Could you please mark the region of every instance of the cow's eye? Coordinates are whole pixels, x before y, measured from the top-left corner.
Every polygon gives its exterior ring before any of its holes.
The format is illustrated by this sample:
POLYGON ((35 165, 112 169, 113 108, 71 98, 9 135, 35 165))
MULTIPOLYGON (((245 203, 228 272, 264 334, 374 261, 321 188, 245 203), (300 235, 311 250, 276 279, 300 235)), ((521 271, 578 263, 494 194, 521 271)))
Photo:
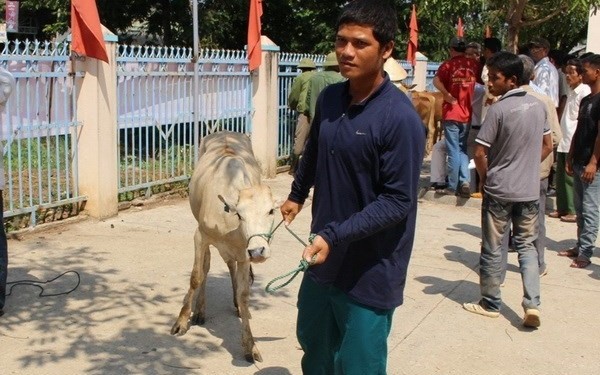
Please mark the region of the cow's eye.
POLYGON ((274 215, 275 211, 275 209, 271 209, 269 212, 269 215, 274 215))
POLYGON ((243 219, 240 214, 236 212, 236 214, 239 220, 243 220, 243 219))

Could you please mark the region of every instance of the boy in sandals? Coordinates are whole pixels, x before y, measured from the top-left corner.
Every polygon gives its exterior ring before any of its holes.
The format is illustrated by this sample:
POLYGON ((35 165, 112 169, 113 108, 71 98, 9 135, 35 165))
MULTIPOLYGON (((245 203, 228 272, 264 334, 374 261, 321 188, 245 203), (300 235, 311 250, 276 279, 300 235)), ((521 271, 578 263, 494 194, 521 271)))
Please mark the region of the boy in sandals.
POLYGON ((577 243, 574 248, 561 251, 557 255, 575 258, 570 265, 573 268, 585 268, 590 265, 597 236, 600 218, 600 172, 598 171, 600 158, 600 133, 597 129, 600 125, 600 55, 595 54, 582 59, 583 71, 582 80, 591 88, 591 94, 582 99, 580 104, 577 128, 573 137, 566 164, 566 172, 574 177, 575 208, 577 217, 577 243))

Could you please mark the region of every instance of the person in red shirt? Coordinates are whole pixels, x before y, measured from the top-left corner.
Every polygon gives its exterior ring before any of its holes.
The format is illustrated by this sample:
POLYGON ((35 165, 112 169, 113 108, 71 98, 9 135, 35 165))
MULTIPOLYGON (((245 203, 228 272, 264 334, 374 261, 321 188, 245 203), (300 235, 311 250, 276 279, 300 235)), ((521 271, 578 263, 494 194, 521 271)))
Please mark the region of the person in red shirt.
POLYGON ((448 186, 442 193, 460 195, 464 197, 470 197, 470 174, 468 168, 469 159, 467 155, 467 140, 472 110, 472 102, 475 84, 478 80, 478 73, 480 69, 479 63, 475 60, 465 56, 466 42, 462 37, 453 37, 450 43, 450 59, 445 61, 439 68, 433 81, 434 85, 444 96, 444 101, 442 109, 442 123, 444 127, 445 139, 448 156, 447 166, 448 178, 448 186))

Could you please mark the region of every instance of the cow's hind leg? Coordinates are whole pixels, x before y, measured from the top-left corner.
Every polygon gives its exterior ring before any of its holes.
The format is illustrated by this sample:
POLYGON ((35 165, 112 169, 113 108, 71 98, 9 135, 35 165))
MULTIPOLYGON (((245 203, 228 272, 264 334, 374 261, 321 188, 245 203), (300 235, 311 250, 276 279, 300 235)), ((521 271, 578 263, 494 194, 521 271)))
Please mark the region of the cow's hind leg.
POLYGON ((249 322, 251 315, 249 309, 250 277, 250 262, 238 262, 236 275, 237 283, 237 289, 236 298, 238 302, 238 309, 242 323, 242 343, 245 359, 249 362, 253 362, 255 361, 262 362, 262 357, 254 341, 249 322))
MULTIPOLYGON (((203 243, 199 229, 196 229, 194 238, 195 252, 194 264, 190 278, 190 287, 184 299, 182 308, 176 321, 171 330, 172 335, 178 334, 182 335, 186 333, 189 328, 189 319, 192 313, 192 305, 194 298, 194 296, 199 286, 205 284, 206 275, 204 272, 206 255, 209 251, 209 247, 207 243, 203 243)), ((204 318, 204 311, 197 311, 197 316, 196 321, 203 320, 204 318)), ((210 262, 210 255, 208 255, 208 262, 210 262)), ((202 296, 202 301, 204 300, 204 296, 202 296)))
POLYGON ((197 325, 203 325, 205 321, 206 291, 205 293, 206 287, 207 276, 210 269, 211 254, 208 244, 206 244, 202 251, 204 255, 203 260, 203 264, 201 281, 198 292, 196 295, 196 299, 195 308, 192 316, 191 323, 197 325))

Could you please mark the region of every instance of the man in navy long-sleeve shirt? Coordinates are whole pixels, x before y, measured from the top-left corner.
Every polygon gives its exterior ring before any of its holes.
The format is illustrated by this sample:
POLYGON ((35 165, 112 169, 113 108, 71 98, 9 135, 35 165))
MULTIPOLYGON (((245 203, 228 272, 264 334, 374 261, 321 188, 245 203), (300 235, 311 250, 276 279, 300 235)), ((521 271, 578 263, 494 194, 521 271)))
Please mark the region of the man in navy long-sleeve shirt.
POLYGON ((304 351, 302 366, 304 374, 386 374, 387 341, 394 309, 402 303, 408 263, 413 245, 417 206, 417 190, 425 139, 425 131, 408 98, 390 82, 383 70, 384 61, 391 56, 394 34, 397 28, 394 12, 385 1, 355 0, 345 8, 338 22, 335 48, 341 74, 349 80, 326 87, 319 97, 309 139, 288 199, 280 210, 288 225, 301 209, 310 189, 314 187, 312 232, 316 234, 312 244, 305 248, 303 258, 313 263, 305 275, 299 294, 297 332, 299 341, 304 351))

